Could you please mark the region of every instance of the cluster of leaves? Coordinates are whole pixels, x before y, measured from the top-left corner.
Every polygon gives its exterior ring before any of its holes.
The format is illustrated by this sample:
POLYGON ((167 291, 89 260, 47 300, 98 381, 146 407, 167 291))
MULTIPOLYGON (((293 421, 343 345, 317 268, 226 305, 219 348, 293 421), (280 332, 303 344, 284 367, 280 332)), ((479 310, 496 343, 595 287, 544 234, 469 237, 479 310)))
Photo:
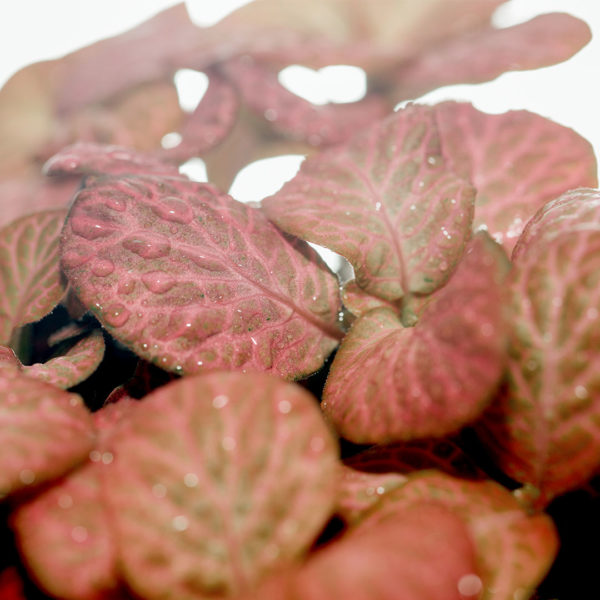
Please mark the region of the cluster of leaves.
POLYGON ((2 597, 23 598, 23 569, 39 591, 67 600, 195 598, 364 599, 524 599, 533 594, 555 559, 560 544, 555 524, 544 510, 553 499, 588 482, 600 465, 600 264, 600 199, 593 150, 577 133, 525 110, 489 116, 464 103, 393 106, 446 83, 485 81, 510 68, 534 68, 566 59, 590 39, 586 25, 568 15, 550 14, 509 29, 493 29, 489 19, 501 0, 376 2, 256 0, 208 30, 193 26, 180 5, 132 31, 49 63, 32 65, 15 75, 0 93, 0 189, 3 205, 0 239, 0 433, 2 447, 0 493, 20 560, 0 575, 2 597), (315 67, 339 63, 359 64, 370 76, 367 98, 352 104, 313 105, 281 87, 276 72, 292 62, 315 67), (244 163, 292 149, 308 155, 296 177, 259 205, 243 205, 222 191, 244 163), (179 68, 201 69, 210 77, 208 90, 192 114, 182 114, 171 80, 179 68), (341 284, 308 242, 327 247, 348 259, 355 277, 341 284), (179 172, 180 165, 195 155, 205 159, 211 183, 195 182, 179 172), (116 365, 124 354, 136 363, 135 373, 121 374, 116 365), (160 139, 179 130, 181 143, 163 149, 160 139), (465 445, 465 431, 476 433, 478 442, 465 445))

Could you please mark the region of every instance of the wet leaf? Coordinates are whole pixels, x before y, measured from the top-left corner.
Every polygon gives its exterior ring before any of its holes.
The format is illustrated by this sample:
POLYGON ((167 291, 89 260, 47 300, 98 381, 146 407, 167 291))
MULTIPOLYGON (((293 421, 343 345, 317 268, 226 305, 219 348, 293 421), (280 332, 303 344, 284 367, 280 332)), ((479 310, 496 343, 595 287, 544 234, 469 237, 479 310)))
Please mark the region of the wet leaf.
POLYGON ((555 496, 580 485, 592 476, 600 464, 600 370, 598 366, 600 339, 598 323, 600 312, 600 231, 590 230, 558 235, 544 246, 542 252, 523 253, 516 263, 510 282, 512 317, 508 379, 500 395, 486 413, 481 428, 481 434, 502 470, 517 481, 530 484, 541 492, 537 505, 544 505, 555 496))
POLYGON ((104 356, 105 345, 102 334, 98 329, 78 342, 62 356, 54 357, 46 362, 22 367, 22 372, 28 376, 64 389, 72 387, 83 381, 96 371, 104 356))
POLYGON ((597 183, 596 160, 590 143, 572 130, 535 114, 524 111, 512 111, 499 115, 490 115, 478 111, 469 104, 446 102, 435 107, 437 121, 451 168, 472 182, 477 190, 473 225, 475 229, 484 228, 510 252, 526 223, 540 207, 569 189, 582 186, 595 187, 597 183))
POLYGON ((63 294, 64 286, 60 277, 58 248, 59 236, 66 214, 63 210, 36 213, 13 222, 0 230, 0 344, 7 344, 15 328, 37 320, 49 313, 59 301, 63 294))
POLYGON ((505 360, 506 325, 503 309, 502 283, 507 267, 507 260, 501 249, 486 236, 478 235, 473 241, 450 282, 436 294, 423 310, 414 327, 404 327, 398 315, 386 307, 370 311, 357 320, 344 340, 333 362, 323 394, 323 411, 342 436, 356 443, 382 443, 428 437, 439 437, 453 432, 476 418, 487 405, 502 373, 505 360))
POLYGON ((430 293, 445 283, 461 256, 470 233, 473 205, 473 189, 449 171, 442 153, 432 110, 424 106, 411 106, 393 115, 348 143, 323 152, 304 161, 298 174, 277 193, 262 202, 267 216, 283 229, 306 240, 330 248, 348 259, 354 266, 357 284, 366 291, 387 300, 395 301, 408 293, 430 293))
POLYGON ((464 589, 464 577, 475 577, 476 569, 470 537, 463 523, 451 512, 435 503, 424 503, 420 506, 411 506, 401 514, 390 515, 375 525, 359 526, 313 555, 304 566, 285 572, 267 581, 243 599, 276 598, 282 600, 327 600, 333 597, 357 600, 424 600, 432 599, 457 600, 475 599, 474 595, 461 594, 459 590, 464 589))
POLYGON ((529 514, 507 490, 493 481, 467 481, 432 471, 412 474, 407 483, 401 488, 384 495, 364 525, 384 522, 392 515, 404 514, 406 510, 434 501, 452 511, 466 526, 474 543, 477 569, 483 589, 481 600, 513 600, 518 597, 528 598, 544 577, 554 559, 558 549, 558 537, 552 520, 545 514, 529 514))
POLYGON ((512 261, 518 260, 522 254, 530 251, 539 252, 543 245, 563 233, 596 229, 600 231, 600 190, 581 188, 579 189, 571 190, 544 205, 530 220, 525 227, 513 250, 512 261))
POLYGON ((15 371, 2 370, 0 374, 0 443, 2 450, 0 477, 0 498, 31 485, 36 485, 60 476, 85 459, 94 442, 94 430, 91 418, 80 397, 44 383, 26 377, 15 371))
POLYGON ((201 377, 185 378, 161 388, 145 398, 124 427, 113 436, 114 461, 104 469, 104 493, 109 504, 119 549, 119 562, 129 587, 144 598, 194 598, 237 593, 253 585, 264 575, 304 554, 331 514, 335 500, 337 453, 335 441, 323 422, 313 398, 299 387, 262 374, 213 373, 201 377))
POLYGON ((285 237, 258 211, 216 191, 214 187, 180 179, 135 177, 100 180, 78 194, 63 233, 62 267, 79 297, 98 317, 110 332, 141 356, 179 374, 211 369, 270 371, 291 379, 317 371, 342 336, 337 324, 339 301, 337 279, 304 242, 285 237))
POLYGON ((355 280, 353 279, 344 284, 342 288, 342 301, 345 308, 353 315, 357 317, 361 316, 374 309, 387 307, 393 310, 397 308, 394 303, 386 301, 370 294, 361 289, 355 280))

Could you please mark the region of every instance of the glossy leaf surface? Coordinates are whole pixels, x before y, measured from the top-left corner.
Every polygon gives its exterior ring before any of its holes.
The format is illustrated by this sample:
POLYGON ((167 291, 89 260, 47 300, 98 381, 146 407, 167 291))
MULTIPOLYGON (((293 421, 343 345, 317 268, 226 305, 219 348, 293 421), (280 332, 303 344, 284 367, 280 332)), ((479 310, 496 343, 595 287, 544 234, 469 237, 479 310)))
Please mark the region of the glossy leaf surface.
POLYGON ((136 177, 100 180, 79 193, 63 232, 62 267, 80 298, 96 314, 108 330, 139 355, 179 374, 208 369, 226 369, 270 371, 290 379, 318 370, 341 336, 337 326, 339 299, 336 279, 306 243, 283 236, 260 212, 217 192, 212 186, 179 179, 136 177))
POLYGON ((433 501, 440 503, 461 519, 467 527, 475 546, 476 562, 483 589, 481 600, 512 600, 519 595, 526 598, 542 580, 553 561, 558 549, 558 538, 552 520, 545 514, 530 515, 506 489, 492 481, 468 481, 431 471, 413 474, 403 487, 384 495, 368 520, 375 523, 392 515, 401 514, 409 508, 433 501))
POLYGON ((0 344, 8 344, 14 328, 37 320, 49 313, 61 298, 64 288, 60 278, 58 245, 60 232, 66 215, 65 210, 42 212, 19 219, 0 230, 0 344))
POLYGON ((337 466, 337 444, 323 422, 313 398, 299 387, 262 374, 213 373, 200 377, 186 378, 168 385, 146 397, 127 424, 113 437, 114 460, 104 471, 105 490, 117 536, 120 563, 129 586, 145 598, 193 598, 238 592, 256 583, 261 576, 303 554, 329 518, 334 506, 337 466))
POLYGON ((480 234, 474 239, 450 282, 432 297, 414 327, 404 327, 396 313, 386 308, 372 310, 357 320, 344 340, 333 362, 323 394, 323 411, 343 437, 358 443, 381 443, 444 435, 454 432, 477 417, 488 403, 504 367, 506 336, 503 308, 502 281, 506 272, 506 258, 500 247, 487 237, 480 234))
POLYGON ((273 196, 263 201, 263 208, 270 219, 285 230, 304 239, 329 248, 346 257, 353 265, 358 286, 372 294, 393 302, 408 293, 429 293, 445 283, 461 255, 470 232, 473 204, 473 189, 449 171, 443 156, 432 110, 424 106, 411 106, 393 115, 350 142, 304 160, 298 175, 273 196))
POLYGON ((562 234, 544 246, 543 252, 530 252, 520 257, 510 281, 512 316, 508 380, 499 397, 486 413, 482 428, 482 435, 503 471, 518 481, 531 484, 542 491, 538 503, 543 505, 555 496, 584 483, 597 470, 600 463, 600 372, 599 365, 600 330, 598 323, 600 312, 600 231, 591 230, 562 234))
POLYGON ((477 596, 460 594, 461 579, 475 576, 476 568, 471 540, 463 523, 447 509, 434 503, 423 503, 423 506, 411 506, 405 512, 387 517, 375 525, 359 526, 313 555, 303 567, 283 573, 267 581, 253 593, 243 599, 276 598, 280 600, 328 600, 332 598, 351 598, 355 600, 425 600, 433 599, 458 600, 472 600, 477 596))
POLYGON ((2 370, 0 374, 0 443, 2 450, 0 476, 0 498, 27 486, 40 483, 58 477, 86 458, 94 443, 94 430, 91 418, 80 397, 26 377, 15 371, 2 370))
POLYGON ((448 102, 435 106, 437 122, 451 168, 474 184, 477 190, 475 209, 474 229, 485 228, 510 253, 526 223, 540 207, 569 189, 584 186, 595 187, 597 183, 597 166, 593 150, 589 142, 570 129, 528 111, 512 111, 498 115, 490 115, 478 111, 469 104, 448 102))

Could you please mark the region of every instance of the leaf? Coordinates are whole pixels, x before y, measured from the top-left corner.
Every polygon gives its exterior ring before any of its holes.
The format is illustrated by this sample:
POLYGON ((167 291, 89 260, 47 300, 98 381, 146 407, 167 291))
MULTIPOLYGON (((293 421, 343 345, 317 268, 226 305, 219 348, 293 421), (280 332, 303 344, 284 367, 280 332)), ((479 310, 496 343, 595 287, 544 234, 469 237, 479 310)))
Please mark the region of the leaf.
POLYGON ((493 481, 467 481, 432 471, 410 475, 408 482, 401 488, 384 495, 365 525, 375 526, 390 517, 432 501, 438 502, 462 520, 467 527, 475 548, 477 571, 481 578, 483 586, 482 600, 513 600, 518 597, 528 598, 542 580, 553 562, 558 549, 558 537, 552 521, 546 514, 529 515, 507 490, 493 481))
POLYGON ((325 414, 342 436, 356 443, 383 443, 429 437, 440 437, 453 432, 475 419, 488 404, 504 368, 506 339, 501 287, 506 269, 506 257, 495 243, 483 235, 478 235, 473 241, 450 282, 427 304, 414 327, 404 327, 396 314, 386 307, 372 310, 357 320, 344 340, 333 362, 324 390, 322 407, 325 414))
POLYGON ((148 395, 121 430, 115 433, 112 444, 115 460, 103 470, 105 495, 115 529, 122 572, 131 590, 145 598, 183 599, 235 594, 255 584, 260 577, 304 554, 332 512, 335 499, 337 464, 337 444, 320 417, 314 399, 301 388, 262 374, 211 373, 206 376, 180 379, 148 395))
POLYGON ((17 327, 37 320, 49 313, 63 296, 64 286, 60 278, 58 249, 59 235, 66 214, 64 210, 40 212, 20 219, 0 229, 0 344, 6 345, 9 341, 13 330, 17 327))
POLYGON ((486 413, 481 424, 480 433, 502 470, 517 481, 535 486, 541 493, 537 504, 542 506, 554 497, 583 483, 593 475, 600 465, 600 371, 598 367, 600 340, 598 322, 600 311, 600 231, 591 230, 559 235, 543 246, 543 252, 529 252, 520 256, 509 282, 511 295, 510 358, 508 364, 508 380, 500 395, 486 413))
POLYGON ((398 82, 393 93, 396 101, 418 97, 434 89, 448 85, 489 81, 508 71, 519 71, 553 65, 568 59, 588 43, 591 38, 591 31, 585 22, 569 14, 552 13, 541 15, 527 22, 511 27, 499 29, 483 27, 460 36, 444 39, 429 47, 421 54, 402 63, 391 76, 398 82))
POLYGON ((23 367, 23 373, 28 376, 64 389, 72 387, 85 380, 96 371, 104 356, 105 346, 101 330, 95 330, 92 334, 76 343, 65 355, 52 358, 46 362, 23 367))
POLYGON ((13 371, 2 370, 0 374, 0 445, 3 449, 0 461, 0 498, 33 484, 37 485, 60 476, 84 459, 93 446, 94 430, 90 416, 79 396, 65 392, 47 384, 30 379, 13 371))
POLYGON ((26 600, 23 589, 23 582, 16 568, 14 567, 8 567, 0 571, 0 596, 5 600, 26 600))
POLYGON ((432 292, 446 282, 463 252, 470 230, 473 206, 473 189, 449 171, 442 153, 432 110, 424 106, 410 106, 371 128, 348 143, 323 152, 304 161, 298 174, 277 193, 262 202, 266 215, 283 229, 299 237, 329 248, 347 258, 353 265, 358 285, 371 294, 394 302, 409 292, 425 294, 432 292))
POLYGON ((379 308, 389 308, 396 311, 396 306, 392 303, 372 295, 366 292, 360 288, 355 279, 351 279, 343 285, 341 290, 342 294, 342 300, 344 307, 353 315, 357 317, 361 316, 374 309, 379 308))
POLYGON ((538 251, 541 246, 563 233, 592 229, 600 229, 600 192, 596 189, 588 189, 583 188, 568 191, 561 196, 549 202, 539 209, 526 225, 513 250, 512 261, 519 260, 522 254, 531 250, 538 251))
POLYGON ((244 600, 264 598, 276 598, 280 600, 327 600, 333 597, 357 600, 424 600, 432 599, 459 600, 475 599, 473 595, 460 594, 466 578, 476 577, 472 543, 465 527, 458 518, 445 508, 434 503, 425 503, 421 506, 411 506, 402 514, 395 514, 372 526, 359 526, 313 555, 304 566, 283 573, 265 581, 254 593, 244 596, 244 600))
POLYGON ((237 59, 230 60, 221 67, 231 82, 236 85, 248 106, 257 114, 266 118, 276 130, 295 140, 305 140, 314 146, 336 144, 347 140, 357 131, 371 124, 386 115, 392 109, 382 97, 371 96, 357 102, 345 104, 329 104, 317 106, 287 90, 279 83, 276 72, 247 56, 243 56, 237 59))
POLYGON ((140 153, 128 148, 111 145, 86 142, 79 142, 63 149, 47 161, 44 166, 45 175, 52 175, 61 174, 65 175, 108 174, 118 175, 129 174, 146 174, 179 176, 178 168, 150 154, 140 153))
POLYGON ((475 229, 485 229, 510 252, 529 218, 548 201, 573 188, 583 186, 593 187, 597 186, 596 161, 591 144, 572 130, 535 114, 524 111, 512 111, 499 115, 490 115, 477 111, 470 104, 447 102, 435 107, 437 121, 450 167, 474 184, 477 190, 473 225, 475 229))
POLYGON ((268 371, 293 379, 317 370, 342 336, 337 324, 339 301, 337 280, 304 242, 286 238, 258 211, 217 192, 214 187, 181 179, 135 177, 97 180, 78 195, 65 226, 62 243, 62 267, 78 295, 98 317, 109 332, 141 356, 179 374, 211 369, 268 371))

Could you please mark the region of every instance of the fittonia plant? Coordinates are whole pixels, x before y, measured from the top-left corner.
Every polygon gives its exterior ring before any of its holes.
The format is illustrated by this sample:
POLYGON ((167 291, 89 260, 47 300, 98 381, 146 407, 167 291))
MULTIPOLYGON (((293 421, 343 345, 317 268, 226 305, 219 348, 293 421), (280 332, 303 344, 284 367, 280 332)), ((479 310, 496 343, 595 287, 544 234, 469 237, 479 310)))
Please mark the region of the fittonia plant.
POLYGON ((6 522, 0 584, 2 598, 59 598, 68 600, 240 598, 389 600, 566 598, 573 584, 567 516, 590 513, 589 483, 600 466, 600 205, 595 158, 589 143, 573 131, 525 110, 490 116, 465 103, 395 105, 448 83, 486 81, 509 69, 532 69, 565 60, 588 42, 586 24, 565 14, 548 14, 514 27, 495 29, 489 22, 501 0, 348 1, 255 0, 209 29, 194 27, 181 4, 125 34, 54 61, 26 67, 0 90, 0 260, 0 490, 6 522), (282 87, 276 73, 291 63, 316 68, 343 63, 361 66, 368 74, 368 95, 356 103, 315 106, 282 87), (292 151, 308 155, 297 175, 263 203, 241 204, 225 192, 239 168, 255 159, 292 151), (209 89, 191 114, 180 110, 172 76, 180 68, 205 71, 209 89), (327 247, 348 259, 355 277, 342 283, 307 242, 327 247), (205 160, 210 184, 190 180, 179 167, 193 156, 205 160), (160 145, 165 134, 175 132, 180 143, 160 145))

